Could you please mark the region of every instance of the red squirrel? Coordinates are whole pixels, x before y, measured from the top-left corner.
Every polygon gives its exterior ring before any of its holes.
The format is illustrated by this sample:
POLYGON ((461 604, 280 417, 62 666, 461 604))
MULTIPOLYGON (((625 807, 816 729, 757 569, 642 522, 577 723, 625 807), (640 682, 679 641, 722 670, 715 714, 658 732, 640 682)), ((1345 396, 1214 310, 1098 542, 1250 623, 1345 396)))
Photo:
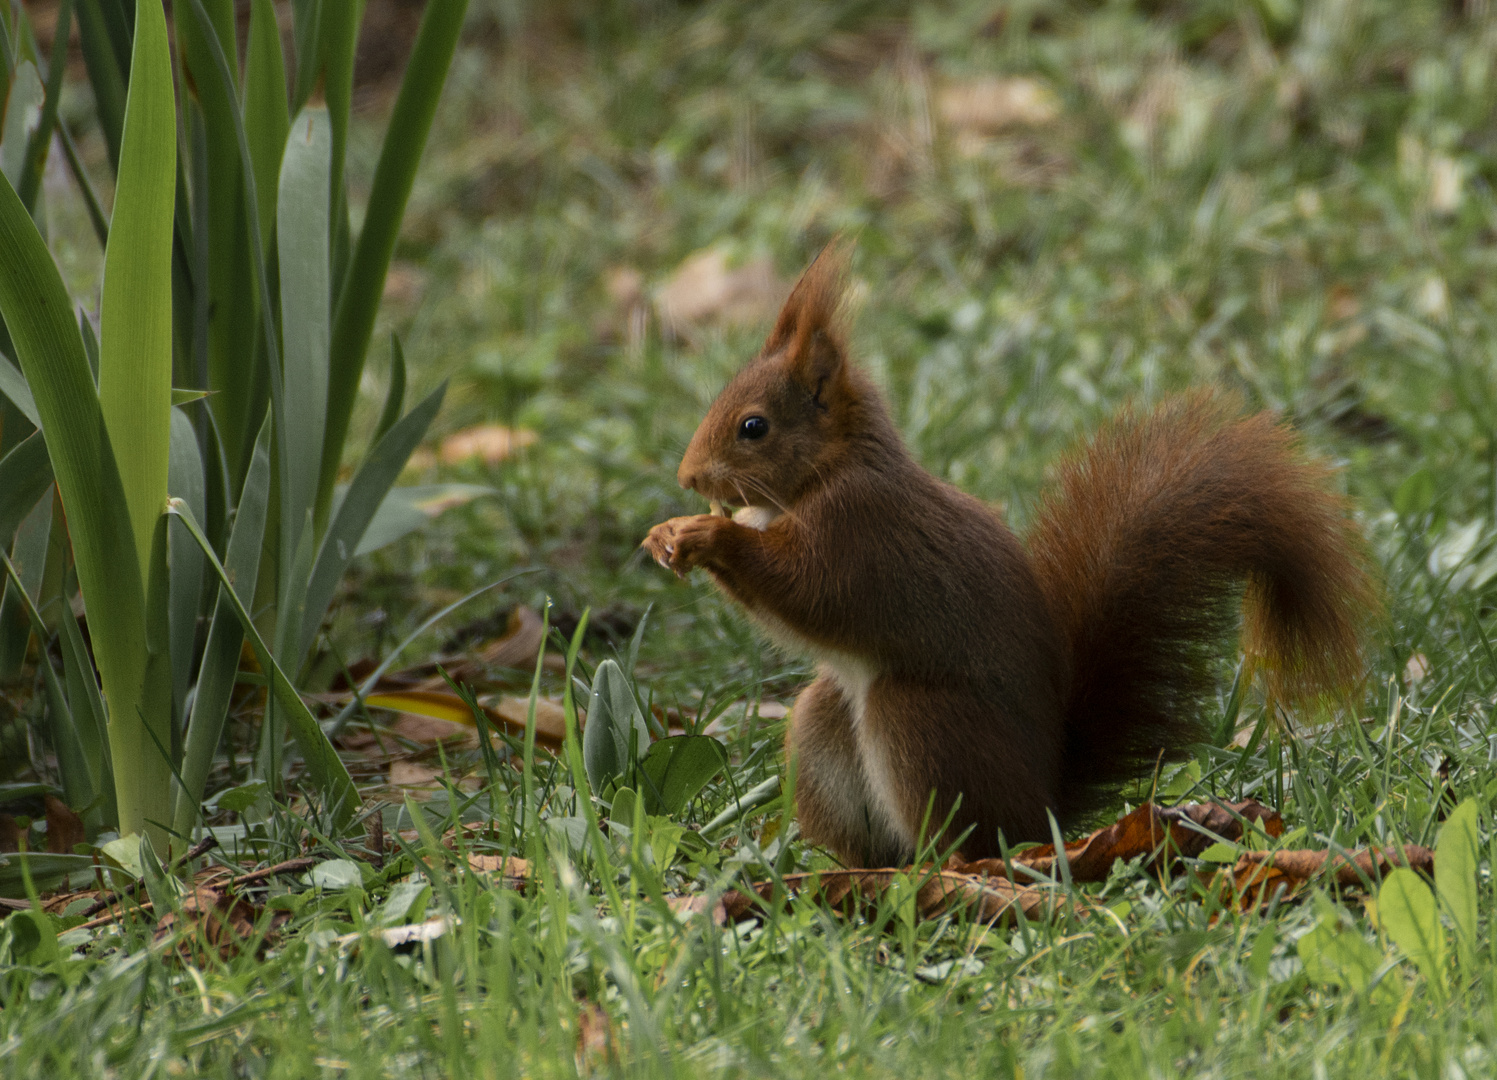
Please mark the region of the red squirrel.
POLYGON ((677 479, 714 502, 714 513, 674 518, 652 528, 642 547, 678 576, 700 566, 776 643, 816 660, 819 674, 793 703, 786 752, 797 757, 797 815, 803 834, 853 866, 903 865, 924 837, 955 840, 968 860, 996 856, 1005 841, 1050 840, 1050 813, 1063 825, 1100 808, 1125 780, 1149 774, 1159 756, 1201 738, 1201 713, 1226 642, 1240 623, 1244 650, 1267 675, 1270 695, 1288 701, 1354 684, 1362 671, 1361 632, 1378 605, 1364 543, 1325 467, 1304 457, 1292 432, 1266 411, 1244 417, 1208 392, 1171 398, 1145 415, 1125 410, 1083 450, 1065 460, 1024 542, 987 505, 926 473, 909 455, 878 390, 851 361, 839 316, 847 257, 834 242, 796 284, 762 350, 718 396, 687 447, 677 479), (728 518, 718 503, 741 507, 728 518))

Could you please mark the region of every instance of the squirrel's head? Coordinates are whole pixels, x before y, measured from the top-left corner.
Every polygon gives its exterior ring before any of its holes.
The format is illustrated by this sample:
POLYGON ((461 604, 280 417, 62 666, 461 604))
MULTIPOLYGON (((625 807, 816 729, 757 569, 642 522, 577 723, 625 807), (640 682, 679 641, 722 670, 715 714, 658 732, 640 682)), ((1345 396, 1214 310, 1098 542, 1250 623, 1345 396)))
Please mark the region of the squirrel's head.
POLYGON ((847 264, 845 248, 834 240, 818 256, 796 284, 762 350, 735 377, 717 397, 692 438, 677 473, 680 484, 720 503, 786 511, 832 466, 862 422, 877 394, 851 365, 839 316, 847 264))

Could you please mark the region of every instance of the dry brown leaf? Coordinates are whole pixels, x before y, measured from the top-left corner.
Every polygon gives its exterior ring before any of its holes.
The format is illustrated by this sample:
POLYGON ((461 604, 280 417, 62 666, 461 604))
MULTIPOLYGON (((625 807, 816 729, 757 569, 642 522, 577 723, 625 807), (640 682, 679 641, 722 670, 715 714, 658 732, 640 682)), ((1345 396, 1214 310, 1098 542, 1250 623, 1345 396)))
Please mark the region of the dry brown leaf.
MULTIPOLYGON (((445 724, 465 726, 473 735, 473 745, 477 745, 471 709, 461 697, 450 692, 410 689, 368 695, 366 701, 371 707, 391 709, 433 718, 445 724)), ((565 737, 565 710, 561 703, 542 698, 536 700, 535 721, 538 744, 552 750, 559 749, 565 737)), ((507 696, 492 705, 479 704, 490 723, 515 735, 524 735, 529 707, 529 699, 507 696)), ((579 725, 585 724, 585 713, 579 712, 579 725)))
POLYGON ((48 794, 44 796, 45 813, 47 824, 47 851, 51 853, 71 854, 75 844, 83 843, 87 840, 85 828, 79 817, 64 803, 54 795, 48 794))
POLYGON ((383 299, 398 304, 414 305, 420 300, 425 284, 425 273, 418 265, 404 260, 395 259, 389 264, 383 288, 383 299))
POLYGON ((444 464, 453 465, 477 459, 488 465, 497 465, 511 456, 518 450, 531 446, 537 441, 537 433, 528 429, 518 429, 492 423, 486 423, 462 429, 445 437, 440 444, 439 457, 444 464))
MULTIPOLYGON (((875 901, 898 882, 919 882, 914 902, 922 920, 966 909, 974 920, 985 923, 1014 922, 1019 911, 1029 920, 1046 920, 1071 903, 1047 886, 1017 885, 1005 877, 991 877, 986 874, 924 869, 900 870, 890 869, 828 871, 787 875, 783 880, 790 895, 814 894, 827 906, 846 916, 855 914, 861 902, 875 901)), ((772 900, 776 886, 774 882, 755 883, 753 894, 731 891, 723 896, 722 903, 727 919, 736 922, 755 913, 759 906, 772 900)))
POLYGON ((478 873, 497 875, 503 887, 523 892, 530 877, 529 861, 519 857, 477 854, 467 854, 466 859, 471 869, 478 873))
POLYGON ((1008 128, 1042 126, 1056 119, 1060 113, 1060 103, 1054 92, 1042 82, 1032 78, 988 76, 946 86, 938 94, 938 108, 941 119, 961 137, 993 135, 1008 128))
POLYGON ((439 786, 443 770, 420 763, 404 760, 391 761, 388 770, 388 783, 393 787, 422 788, 435 788, 439 786))
MULTIPOLYGON (((679 918, 688 919, 694 915, 709 911, 710 900, 710 917, 713 925, 720 927, 726 926, 729 920, 724 898, 720 897, 714 900, 705 893, 686 896, 671 896, 666 898, 667 907, 679 918)), ((742 893, 733 893, 732 895, 743 897, 742 893)))
MULTIPOLYGON (((1076 882, 1105 882, 1115 861, 1150 855, 1150 865, 1159 867, 1168 852, 1189 857, 1197 856, 1215 841, 1185 823, 1189 822, 1231 842, 1242 839, 1241 817, 1257 824, 1270 837, 1282 835, 1284 828, 1280 814, 1252 800, 1230 804, 1202 803, 1163 808, 1147 802, 1111 825, 1064 845, 1071 879, 1076 882)), ((1011 861, 1050 877, 1058 873, 1054 845, 1041 845, 1015 854, 1011 861)), ((954 860, 950 868, 967 873, 986 873, 994 877, 1014 876, 1001 859, 986 859, 967 864, 954 860)))
MULTIPOLYGON (((184 960, 201 964, 206 960, 207 950, 212 950, 225 961, 239 953, 247 940, 255 936, 256 924, 262 909, 220 888, 198 884, 183 902, 179 911, 165 913, 157 922, 154 939, 159 943, 177 934, 182 935, 176 950, 184 960)), ((268 935, 258 942, 257 951, 262 953, 270 941, 268 935)), ((278 912, 278 921, 283 923, 290 913, 278 912)))
POLYGON ((689 256, 656 294, 656 302, 665 325, 677 333, 688 334, 693 327, 710 323, 733 325, 751 325, 772 320, 789 288, 776 277, 772 262, 766 257, 755 258, 737 266, 731 266, 727 252, 721 248, 710 248, 689 256))
POLYGON ((1244 852, 1233 867, 1218 874, 1219 885, 1236 896, 1244 911, 1266 904, 1276 892, 1289 897, 1317 878, 1328 877, 1340 888, 1364 889, 1367 882, 1377 882, 1396 866, 1407 866, 1427 876, 1433 876, 1434 854, 1430 849, 1416 845, 1406 845, 1401 848, 1362 849, 1346 855, 1335 852, 1299 849, 1269 852, 1244 852))
POLYGON ((487 665, 527 670, 533 669, 544 638, 544 622, 541 616, 531 608, 521 605, 511 612, 504 636, 485 644, 476 654, 477 658, 487 665))
MULTIPOLYGON (((559 749, 565 738, 566 731, 564 706, 561 702, 546 698, 538 698, 535 703, 535 726, 537 743, 552 750, 559 749)), ((490 707, 490 713, 512 731, 522 735, 525 731, 529 708, 529 699, 516 696, 503 696, 490 707)), ((578 718, 579 728, 585 725, 585 712, 579 710, 578 718)))
POLYGON ((609 1015, 595 1002, 582 1002, 577 1018, 577 1035, 576 1064, 579 1075, 591 1075, 603 1068, 616 1056, 614 1032, 609 1015))
POLYGON ((477 748, 478 742, 477 732, 473 726, 450 720, 411 712, 402 712, 385 728, 391 735, 416 744, 433 747, 442 743, 450 748, 467 749, 477 748))

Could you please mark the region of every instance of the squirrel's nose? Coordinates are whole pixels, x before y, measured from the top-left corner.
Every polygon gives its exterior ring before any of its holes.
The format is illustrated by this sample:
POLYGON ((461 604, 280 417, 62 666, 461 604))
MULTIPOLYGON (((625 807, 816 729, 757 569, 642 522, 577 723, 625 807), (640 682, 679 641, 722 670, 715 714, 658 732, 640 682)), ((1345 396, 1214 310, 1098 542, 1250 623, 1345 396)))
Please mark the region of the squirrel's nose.
POLYGON ((699 478, 695 472, 687 469, 684 463, 678 470, 678 482, 680 486, 686 489, 696 489, 699 478))

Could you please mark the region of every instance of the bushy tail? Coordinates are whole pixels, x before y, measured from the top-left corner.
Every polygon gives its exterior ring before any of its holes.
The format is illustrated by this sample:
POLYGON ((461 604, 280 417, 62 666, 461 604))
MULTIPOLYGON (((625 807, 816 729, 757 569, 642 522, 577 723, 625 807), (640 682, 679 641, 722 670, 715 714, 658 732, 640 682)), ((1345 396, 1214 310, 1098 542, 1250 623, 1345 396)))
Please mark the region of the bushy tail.
POLYGON ((1362 536, 1328 483, 1329 471, 1302 455, 1292 431, 1264 412, 1241 419, 1230 405, 1204 392, 1169 401, 1144 418, 1126 412, 1062 468, 1029 539, 1041 582, 1070 643, 1073 668, 1067 715, 1066 787, 1060 809, 1069 818, 1095 808, 1118 783, 1147 771, 1162 750, 1172 751, 1201 736, 1204 699, 1214 687, 1218 662, 1242 615, 1242 644, 1276 697, 1292 700, 1357 682, 1362 670, 1361 632, 1379 606, 1362 536))

